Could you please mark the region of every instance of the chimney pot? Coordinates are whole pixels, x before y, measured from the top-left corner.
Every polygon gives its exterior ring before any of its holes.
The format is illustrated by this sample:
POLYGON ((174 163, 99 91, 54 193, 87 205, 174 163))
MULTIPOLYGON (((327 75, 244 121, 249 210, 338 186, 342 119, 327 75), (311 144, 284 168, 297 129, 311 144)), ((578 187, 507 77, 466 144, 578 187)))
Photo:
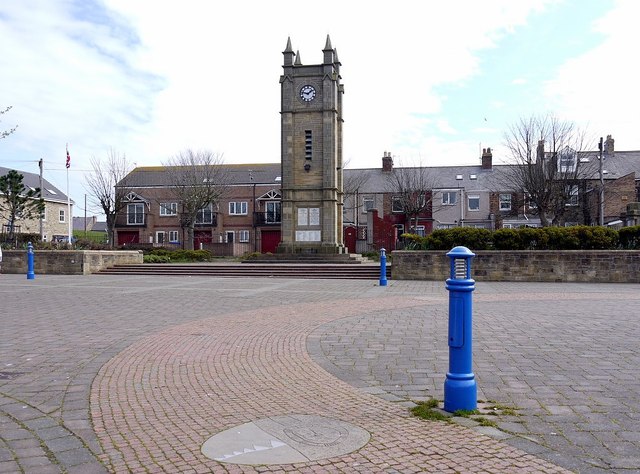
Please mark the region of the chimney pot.
POLYGON ((391 152, 384 152, 382 160, 382 171, 384 172, 388 172, 392 171, 393 167, 393 160, 391 156, 391 152))
POLYGON ((487 148, 483 150, 481 161, 481 168, 484 169, 488 169, 488 170, 492 169, 492 155, 491 148, 487 147, 487 148))

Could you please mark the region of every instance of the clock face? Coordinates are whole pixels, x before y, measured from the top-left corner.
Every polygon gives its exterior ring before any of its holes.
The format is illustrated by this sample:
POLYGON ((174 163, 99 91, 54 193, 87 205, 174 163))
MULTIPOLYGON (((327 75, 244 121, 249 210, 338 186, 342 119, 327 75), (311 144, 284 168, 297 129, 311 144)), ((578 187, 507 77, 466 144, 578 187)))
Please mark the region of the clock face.
POLYGON ((316 96, 316 91, 314 87, 310 85, 304 85, 300 90, 300 97, 303 101, 308 102, 313 101, 316 96))

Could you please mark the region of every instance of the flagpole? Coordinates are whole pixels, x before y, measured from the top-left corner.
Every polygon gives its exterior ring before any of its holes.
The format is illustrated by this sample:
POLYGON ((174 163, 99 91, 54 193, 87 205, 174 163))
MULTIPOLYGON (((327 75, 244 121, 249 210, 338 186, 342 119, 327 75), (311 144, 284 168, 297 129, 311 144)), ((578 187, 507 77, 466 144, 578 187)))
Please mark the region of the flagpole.
POLYGON ((67 204, 68 226, 68 246, 71 247, 72 243, 72 224, 71 207, 70 203, 69 184, 69 170, 70 164, 68 148, 68 143, 67 146, 67 160, 66 164, 67 198, 67 204))

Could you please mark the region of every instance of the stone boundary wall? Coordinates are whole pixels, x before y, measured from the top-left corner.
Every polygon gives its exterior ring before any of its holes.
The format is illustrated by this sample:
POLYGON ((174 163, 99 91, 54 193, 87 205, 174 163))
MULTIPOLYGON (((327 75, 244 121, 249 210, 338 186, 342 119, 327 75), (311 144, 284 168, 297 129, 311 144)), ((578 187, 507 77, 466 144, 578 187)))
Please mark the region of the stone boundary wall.
MULTIPOLYGON (((640 251, 625 251, 595 250, 577 251, 473 251, 477 255, 471 261, 472 278, 478 281, 521 281, 554 282, 640 283, 640 251)), ((446 255, 447 251, 392 251, 392 278, 399 280, 446 280, 450 274, 450 260, 446 255)))
MULTIPOLYGON (((120 264, 134 264, 143 263, 143 252, 138 250, 134 251, 73 250, 34 250, 34 274, 55 274, 78 275, 95 273, 105 268, 120 264)), ((3 250, 3 260, 0 265, 2 273, 11 274, 28 274, 27 250, 3 250)))

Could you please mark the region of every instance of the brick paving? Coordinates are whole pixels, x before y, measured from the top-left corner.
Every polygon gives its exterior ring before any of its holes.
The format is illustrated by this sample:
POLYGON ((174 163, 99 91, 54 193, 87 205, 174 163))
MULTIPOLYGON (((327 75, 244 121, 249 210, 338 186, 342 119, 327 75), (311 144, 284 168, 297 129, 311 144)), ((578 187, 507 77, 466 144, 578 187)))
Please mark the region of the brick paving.
POLYGON ((385 289, 366 281, 243 279, 226 280, 207 277, 38 276, 32 282, 19 275, 0 275, 3 336, 0 340, 0 472, 434 472, 562 472, 560 456, 574 446, 593 443, 592 452, 616 447, 618 467, 631 473, 639 449, 638 430, 623 417, 638 421, 638 378, 631 375, 638 361, 637 285, 574 285, 486 284, 476 292, 477 372, 481 397, 520 407, 520 417, 501 417, 500 423, 532 439, 514 436, 503 442, 457 424, 419 420, 408 414, 409 401, 438 395, 446 369, 446 349, 440 346, 435 331, 446 337, 446 293, 439 282, 392 282, 385 289), (372 440, 358 452, 336 458, 297 465, 265 466, 222 465, 201 455, 200 447, 212 434, 255 419, 288 414, 310 414, 340 419, 370 431, 372 440), (572 332, 569 320, 576 320, 585 307, 597 313, 572 332), (621 321, 604 311, 615 300, 617 308, 629 308, 621 321), (622 400, 608 392, 615 385, 626 393, 622 400), (567 391, 580 393, 582 406, 574 404, 567 391), (568 344, 579 329, 591 334, 568 344), (574 372, 570 383, 558 376, 574 372), (407 348, 413 347, 414 355, 405 358, 407 348), (493 327, 483 334, 480 323, 493 327), (616 323, 624 323, 624 331, 615 329, 616 323), (558 431, 548 434, 549 422, 558 431), (567 360, 571 350, 582 350, 567 360), (599 446, 605 432, 611 436, 599 446), (593 339, 607 333, 606 341, 593 339))

